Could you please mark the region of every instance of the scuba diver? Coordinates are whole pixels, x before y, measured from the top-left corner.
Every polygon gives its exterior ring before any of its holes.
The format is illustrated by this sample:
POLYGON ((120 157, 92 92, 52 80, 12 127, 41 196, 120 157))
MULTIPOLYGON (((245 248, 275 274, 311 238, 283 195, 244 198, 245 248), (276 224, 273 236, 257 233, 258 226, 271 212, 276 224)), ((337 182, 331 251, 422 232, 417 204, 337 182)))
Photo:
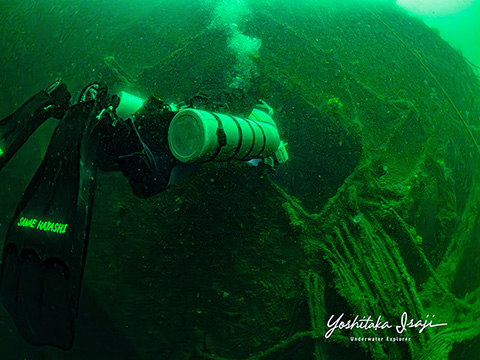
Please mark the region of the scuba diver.
POLYGON ((97 170, 120 170, 126 176, 133 191, 139 198, 149 198, 181 180, 204 162, 237 160, 250 161, 255 164, 261 161, 271 165, 288 160, 288 154, 271 117, 273 110, 264 103, 253 110, 247 119, 195 109, 187 106, 166 105, 158 96, 153 95, 146 101, 124 92, 110 97, 107 86, 96 81, 83 89, 76 104, 70 105, 71 96, 63 82, 57 80, 45 90, 36 94, 15 112, 0 121, 0 171, 40 125, 52 116, 59 121, 42 162, 24 193, 11 221, 3 248, 0 279, 0 293, 3 304, 11 315, 21 335, 32 345, 50 345, 68 350, 72 347, 79 302, 81 283, 86 258, 97 170))

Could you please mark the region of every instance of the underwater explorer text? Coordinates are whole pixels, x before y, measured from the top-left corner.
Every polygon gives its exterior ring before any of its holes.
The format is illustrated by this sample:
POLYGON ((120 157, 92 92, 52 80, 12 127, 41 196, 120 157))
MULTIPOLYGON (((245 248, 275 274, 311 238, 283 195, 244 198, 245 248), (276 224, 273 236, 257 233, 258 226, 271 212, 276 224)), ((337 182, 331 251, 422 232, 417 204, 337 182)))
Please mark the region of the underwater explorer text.
MULTIPOLYGON (((382 322, 382 316, 378 316, 376 323, 369 314, 368 318, 364 317, 360 320, 358 315, 353 319, 355 320, 342 321, 344 314, 343 312, 336 320, 333 314, 329 319, 327 323, 328 330, 325 335, 325 338, 329 338, 336 329, 345 329, 349 330, 356 329, 363 329, 365 330, 372 329, 376 330, 381 329, 390 329, 395 325, 390 325, 388 321, 382 322)), ((420 328, 418 333, 422 333, 426 328, 431 327, 445 326, 449 324, 445 323, 433 324, 433 315, 431 319, 419 320, 409 319, 408 315, 405 311, 401 317, 400 324, 395 326, 395 328, 398 334, 401 334, 409 328, 420 328)))

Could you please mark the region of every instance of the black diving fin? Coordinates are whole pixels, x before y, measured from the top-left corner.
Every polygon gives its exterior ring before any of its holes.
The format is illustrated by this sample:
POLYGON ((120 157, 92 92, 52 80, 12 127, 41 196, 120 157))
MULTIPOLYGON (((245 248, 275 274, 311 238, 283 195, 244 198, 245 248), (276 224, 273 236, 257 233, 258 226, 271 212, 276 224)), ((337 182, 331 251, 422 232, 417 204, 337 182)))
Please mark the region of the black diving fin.
POLYGON ((53 117, 60 119, 64 116, 69 107, 69 101, 71 97, 64 84, 59 79, 43 91, 39 92, 33 96, 16 111, 0 121, 0 171, 39 126, 45 122, 48 118, 53 117))
POLYGON ((72 106, 65 117, 61 120, 53 136, 44 159, 31 182, 27 188, 9 227, 3 250, 0 280, 1 297, 5 307, 11 315, 21 335, 32 345, 52 345, 66 350, 72 347, 82 278, 86 256, 94 194, 96 171, 96 140, 91 134, 91 130, 97 120, 94 113, 98 111, 96 102, 88 102, 72 106))

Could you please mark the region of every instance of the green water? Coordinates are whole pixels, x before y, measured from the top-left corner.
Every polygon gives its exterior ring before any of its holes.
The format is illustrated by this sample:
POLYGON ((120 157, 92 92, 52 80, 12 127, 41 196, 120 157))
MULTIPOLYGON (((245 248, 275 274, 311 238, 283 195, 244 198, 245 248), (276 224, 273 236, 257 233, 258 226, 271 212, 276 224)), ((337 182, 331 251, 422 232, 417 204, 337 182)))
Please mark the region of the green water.
MULTIPOLYGON (((178 103, 197 96, 209 110, 246 117, 260 98, 273 107, 280 137, 287 143, 290 160, 281 166, 253 168, 244 162, 206 163, 185 183, 144 200, 134 196, 126 179, 118 172, 98 173, 89 245, 74 345, 69 352, 50 347, 32 347, 20 336, 9 314, 0 306, 0 359, 164 359, 168 360, 233 359, 319 360, 324 359, 476 359, 479 349, 480 247, 480 86, 478 78, 480 62, 480 1, 460 13, 439 17, 411 16, 392 1, 181 0, 177 1, 13 0, 0 2, 0 118, 5 117, 59 76, 64 80, 75 103, 83 86, 99 78, 108 84, 112 94, 124 90, 144 99, 155 92, 168 103, 178 103), (342 313, 344 321, 365 317, 391 326, 340 328, 325 336, 342 313), (403 314, 416 322, 434 319, 439 326, 398 332, 403 314)), ((43 157, 59 120, 51 119, 44 123, 0 173, 0 241, 5 239, 12 216, 43 157)))

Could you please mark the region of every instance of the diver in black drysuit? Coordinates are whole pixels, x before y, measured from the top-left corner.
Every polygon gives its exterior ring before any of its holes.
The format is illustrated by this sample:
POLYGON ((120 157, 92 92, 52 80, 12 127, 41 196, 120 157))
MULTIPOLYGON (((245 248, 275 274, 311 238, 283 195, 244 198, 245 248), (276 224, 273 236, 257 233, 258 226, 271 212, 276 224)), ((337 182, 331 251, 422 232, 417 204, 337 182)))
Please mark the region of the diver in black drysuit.
MULTIPOLYGON (((179 163, 169 150, 167 137, 169 124, 177 112, 173 110, 153 94, 136 113, 134 122, 130 117, 125 120, 118 118, 114 112, 119 100, 116 94, 108 100, 108 94, 106 98, 100 91, 95 101, 102 108, 107 110, 110 106, 111 111, 105 111, 92 130, 99 138, 102 151, 100 155, 99 167, 104 170, 119 169, 126 177, 135 195, 144 199, 159 193, 175 182, 172 175, 175 169, 182 168, 184 175, 197 166, 179 163)), ((87 91, 94 87, 103 85, 96 83, 87 87, 87 91)))
MULTIPOLYGON (((156 194, 189 175, 197 166, 179 162, 168 148, 168 132, 170 124, 177 113, 153 94, 134 115, 134 119, 121 119, 115 114, 121 100, 117 95, 109 96, 107 87, 97 82, 84 87, 77 104, 70 105, 71 95, 60 80, 32 97, 14 113, 0 121, 0 171, 37 128, 51 116, 59 120, 43 160, 26 190, 12 218, 3 247, 0 280, 0 294, 3 304, 12 317, 21 335, 32 345, 52 345, 66 350, 72 347, 78 308, 81 284, 87 251, 97 168, 104 170, 120 170, 126 176, 135 195, 144 199, 156 194)), ((242 159, 261 157, 267 145, 268 132, 276 132, 276 126, 243 120, 246 131, 242 130, 237 118, 226 116, 233 126, 233 132, 238 131, 233 156, 228 154, 227 161, 237 155, 242 159), (251 129, 250 144, 244 140, 251 129)), ((211 114, 219 124, 214 135, 220 148, 227 147, 227 137, 218 114, 211 114)), ((261 121, 261 114, 251 112, 253 116, 261 121)))
POLYGON ((193 165, 180 164, 168 149, 167 137, 169 124, 177 112, 172 109, 156 96, 152 95, 135 114, 135 121, 130 117, 124 120, 117 117, 115 112, 120 100, 116 95, 109 97, 107 87, 99 83, 94 83, 89 85, 83 90, 79 100, 79 104, 93 101, 100 112, 91 131, 98 139, 100 147, 98 167, 103 170, 121 170, 128 180, 134 194, 141 198, 148 198, 164 190, 176 180, 171 176, 174 169, 182 168, 184 174, 197 167, 193 165))

